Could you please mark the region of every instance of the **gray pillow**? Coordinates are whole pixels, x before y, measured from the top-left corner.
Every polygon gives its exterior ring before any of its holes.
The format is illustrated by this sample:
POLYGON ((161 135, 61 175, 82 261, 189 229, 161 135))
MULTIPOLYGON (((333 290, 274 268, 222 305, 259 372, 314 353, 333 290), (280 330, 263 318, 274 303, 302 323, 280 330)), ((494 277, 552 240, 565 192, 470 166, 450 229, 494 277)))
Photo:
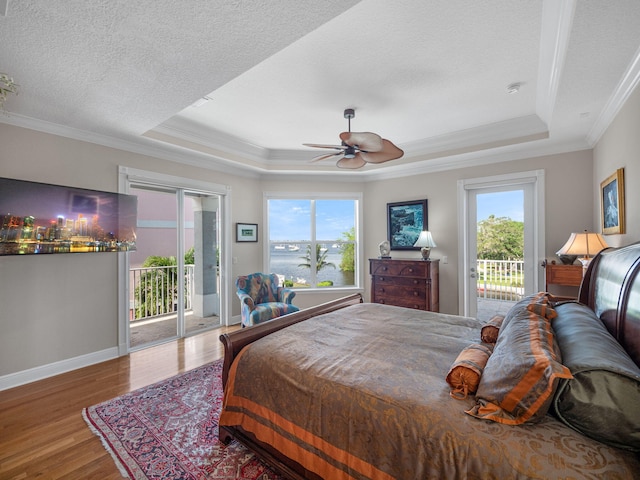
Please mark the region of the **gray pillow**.
POLYGON ((560 420, 581 433, 611 446, 636 451, 640 451, 640 370, 591 309, 579 303, 565 303, 554 306, 558 316, 551 321, 562 355, 563 364, 571 370, 574 379, 560 379, 552 405, 552 410, 560 420))

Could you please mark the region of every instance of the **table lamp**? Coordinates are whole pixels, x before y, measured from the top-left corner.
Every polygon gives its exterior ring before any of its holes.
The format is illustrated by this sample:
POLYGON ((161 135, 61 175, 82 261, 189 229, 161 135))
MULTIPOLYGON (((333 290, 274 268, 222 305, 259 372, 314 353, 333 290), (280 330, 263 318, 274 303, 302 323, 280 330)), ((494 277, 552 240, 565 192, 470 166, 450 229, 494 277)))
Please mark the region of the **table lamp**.
POLYGON ((571 233, 570 237, 560 250, 556 253, 559 255, 577 255, 584 268, 587 267, 591 259, 590 257, 596 254, 608 246, 601 234, 589 232, 585 231, 582 233, 571 233))
POLYGON ((430 249, 437 246, 433 239, 430 231, 422 230, 416 242, 414 243, 414 247, 420 247, 421 251, 422 259, 428 261, 430 253, 430 249))

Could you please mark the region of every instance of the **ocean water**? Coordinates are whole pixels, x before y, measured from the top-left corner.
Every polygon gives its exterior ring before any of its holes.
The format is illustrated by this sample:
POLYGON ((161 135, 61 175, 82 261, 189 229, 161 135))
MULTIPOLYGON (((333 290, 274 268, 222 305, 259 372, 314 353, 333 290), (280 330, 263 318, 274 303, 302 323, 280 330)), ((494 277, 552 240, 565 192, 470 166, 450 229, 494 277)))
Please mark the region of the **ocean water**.
MULTIPOLYGON (((271 266, 270 273, 275 273, 279 275, 284 275, 287 280, 291 280, 295 283, 310 283, 310 269, 297 266, 302 263, 306 263, 305 256, 305 247, 301 246, 299 251, 278 250, 271 246, 271 266)), ((339 268, 342 256, 338 249, 329 245, 329 251, 326 258, 326 261, 334 264, 336 268, 328 266, 318 272, 317 277, 318 282, 330 280, 334 286, 347 286, 354 285, 354 272, 342 272, 339 268)))

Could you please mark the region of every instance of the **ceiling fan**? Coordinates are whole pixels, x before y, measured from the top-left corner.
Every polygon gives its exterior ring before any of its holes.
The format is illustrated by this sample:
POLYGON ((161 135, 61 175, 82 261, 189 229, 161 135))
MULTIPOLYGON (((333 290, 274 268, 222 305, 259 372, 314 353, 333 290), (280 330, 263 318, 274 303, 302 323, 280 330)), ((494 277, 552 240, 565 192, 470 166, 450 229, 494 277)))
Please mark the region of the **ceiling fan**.
POLYGON ((315 162, 333 158, 334 157, 341 157, 336 164, 339 168, 350 169, 358 169, 369 163, 377 164, 382 163, 402 157, 404 152, 388 140, 382 138, 377 134, 369 132, 351 132, 351 119, 355 117, 355 113, 354 109, 344 109, 344 117, 348 119, 348 131, 340 133, 341 145, 310 144, 306 143, 302 145, 317 148, 328 148, 336 150, 334 153, 325 154, 315 157, 309 161, 315 162))

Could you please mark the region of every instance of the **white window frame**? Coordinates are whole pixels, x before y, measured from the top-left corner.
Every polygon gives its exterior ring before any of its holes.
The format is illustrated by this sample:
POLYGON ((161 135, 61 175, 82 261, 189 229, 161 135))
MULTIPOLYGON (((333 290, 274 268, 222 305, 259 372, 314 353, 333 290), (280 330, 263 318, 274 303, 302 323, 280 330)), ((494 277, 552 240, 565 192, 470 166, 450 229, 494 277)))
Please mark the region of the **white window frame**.
MULTIPOLYGON (((269 237, 269 215, 268 200, 352 200, 356 202, 355 235, 355 268, 354 281, 355 285, 339 287, 319 287, 313 286, 294 289, 298 294, 313 293, 340 292, 345 294, 363 292, 364 278, 364 250, 362 243, 363 226, 362 222, 363 214, 363 195, 359 192, 325 192, 319 193, 297 192, 263 192, 264 214, 263 223, 265 227, 265 237, 263 254, 265 271, 269 269, 271 251, 270 247, 271 241, 269 237)), ((312 242, 315 242, 315 228, 312 223, 311 228, 312 242)))

